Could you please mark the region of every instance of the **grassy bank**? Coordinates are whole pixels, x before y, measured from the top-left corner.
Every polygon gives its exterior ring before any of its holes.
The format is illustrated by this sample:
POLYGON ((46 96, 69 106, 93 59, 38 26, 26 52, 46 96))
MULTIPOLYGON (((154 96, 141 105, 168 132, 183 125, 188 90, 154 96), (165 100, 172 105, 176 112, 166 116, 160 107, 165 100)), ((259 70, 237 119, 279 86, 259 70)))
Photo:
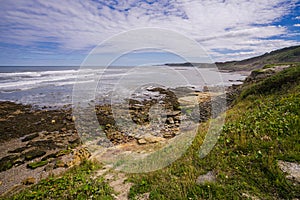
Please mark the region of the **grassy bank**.
MULTIPOLYGON (((299 135, 300 119, 300 65, 281 72, 260 82, 246 86, 232 108, 226 112, 226 121, 218 142, 211 152, 201 160, 199 156, 199 151, 209 124, 208 122, 201 124, 199 132, 191 146, 184 156, 164 169, 145 174, 131 174, 127 180, 135 184, 131 187, 129 195, 130 199, 136 199, 140 194, 149 193, 150 199, 249 199, 253 198, 268 199, 287 199, 300 198, 300 186, 287 178, 277 165, 277 160, 300 162, 300 139, 299 135), (197 184, 196 180, 199 175, 205 174, 211 170, 216 176, 215 182, 202 184, 197 184)), ((71 199, 75 198, 80 199, 112 199, 112 191, 102 178, 95 180, 90 178, 94 171, 100 167, 98 164, 87 162, 82 165, 71 170, 61 177, 57 178, 51 177, 12 198, 15 199, 71 199)))

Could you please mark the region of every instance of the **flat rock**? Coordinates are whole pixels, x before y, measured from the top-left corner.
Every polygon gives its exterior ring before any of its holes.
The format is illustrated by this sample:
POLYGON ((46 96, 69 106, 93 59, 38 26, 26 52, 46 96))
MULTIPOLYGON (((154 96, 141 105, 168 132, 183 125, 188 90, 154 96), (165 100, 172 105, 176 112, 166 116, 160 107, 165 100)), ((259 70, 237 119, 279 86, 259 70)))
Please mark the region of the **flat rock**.
POLYGON ((38 133, 34 133, 34 134, 29 135, 22 139, 21 141, 24 142, 29 141, 33 139, 38 137, 40 135, 38 133))
POLYGON ((46 152, 41 150, 35 149, 32 150, 25 153, 24 154, 25 160, 32 160, 39 157, 43 156, 47 153, 46 152))
POLYGON ((150 143, 155 143, 166 140, 163 138, 154 136, 150 134, 146 134, 143 138, 146 142, 147 144, 147 142, 150 143))

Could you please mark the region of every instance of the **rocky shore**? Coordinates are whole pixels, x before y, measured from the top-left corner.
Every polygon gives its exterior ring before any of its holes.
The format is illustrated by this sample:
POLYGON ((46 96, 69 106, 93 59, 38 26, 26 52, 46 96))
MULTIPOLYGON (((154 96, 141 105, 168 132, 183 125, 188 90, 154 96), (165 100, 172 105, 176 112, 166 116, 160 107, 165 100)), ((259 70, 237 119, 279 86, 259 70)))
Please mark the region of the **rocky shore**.
MULTIPOLYGON (((34 109, 32 106, 17 104, 10 102, 0 102, 0 119, 1 123, 0 130, 0 194, 13 193, 26 186, 37 182, 41 179, 53 174, 59 174, 71 167, 79 164, 82 160, 87 159, 91 156, 89 152, 82 144, 81 139, 75 127, 76 119, 69 107, 54 110, 40 109, 34 109)), ((130 129, 126 131, 120 129, 113 115, 113 109, 111 105, 98 105, 94 107, 99 124, 106 136, 113 145, 117 145, 129 143, 138 146, 144 146, 148 144, 159 143, 177 136, 185 129, 189 129, 189 124, 185 123, 190 120, 200 122, 205 121, 212 116, 212 99, 221 98, 225 97, 207 90, 202 92, 196 91, 186 88, 178 88, 176 91, 162 88, 150 88, 148 91, 158 93, 157 98, 150 97, 141 101, 133 98, 127 100, 129 107, 130 121, 139 126, 146 127, 146 131, 142 132, 136 129, 130 129), (151 109, 156 105, 163 105, 165 115, 160 120, 160 127, 153 127, 153 113, 151 109), (196 99, 199 104, 199 109, 194 109, 195 106, 193 102, 196 99)), ((229 97, 233 95, 232 88, 229 97)))

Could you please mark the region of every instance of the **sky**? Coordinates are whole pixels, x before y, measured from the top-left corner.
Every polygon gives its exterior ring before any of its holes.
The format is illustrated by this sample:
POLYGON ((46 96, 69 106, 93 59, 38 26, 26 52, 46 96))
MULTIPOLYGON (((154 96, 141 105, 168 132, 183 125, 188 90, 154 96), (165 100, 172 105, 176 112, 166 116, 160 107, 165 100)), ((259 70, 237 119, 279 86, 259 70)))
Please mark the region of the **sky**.
MULTIPOLYGON (((176 33, 198 43, 213 61, 220 61, 239 60, 263 54, 277 49, 300 44, 300 1, 292 0, 288 1, 280 0, 140 0, 126 0, 122 1, 112 0, 25 0, 0 0, 0 66, 12 66, 19 65, 34 66, 50 66, 54 65, 79 66, 95 48, 107 41, 114 41, 114 48, 102 48, 100 57, 104 59, 118 54, 123 45, 136 44, 132 46, 143 46, 143 35, 146 41, 146 35, 141 34, 141 38, 138 42, 131 39, 125 42, 115 39, 121 34, 137 29, 152 28, 161 29, 176 33)), ((135 52, 124 55, 117 61, 115 65, 141 65, 147 63, 181 62, 176 51, 172 53, 153 49, 135 49, 135 52)), ((177 47, 187 48, 180 38, 173 37, 171 33, 168 39, 177 47)), ((158 31, 150 36, 162 42, 167 36, 158 31)), ((194 58, 195 62, 203 60, 194 58)))

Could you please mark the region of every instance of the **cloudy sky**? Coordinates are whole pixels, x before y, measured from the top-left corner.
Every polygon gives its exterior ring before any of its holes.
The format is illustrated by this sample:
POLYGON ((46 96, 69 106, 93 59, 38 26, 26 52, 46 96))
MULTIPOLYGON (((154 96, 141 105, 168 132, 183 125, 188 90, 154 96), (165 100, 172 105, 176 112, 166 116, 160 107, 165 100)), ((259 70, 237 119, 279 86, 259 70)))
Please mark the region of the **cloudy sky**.
MULTIPOLYGON (((11 0, 0 0, 0 65, 80 65, 87 55, 99 44, 118 34, 134 29, 152 27, 165 29, 176 32, 199 43, 215 61, 237 60, 255 56, 277 49, 300 44, 300 2, 295 0, 286 1, 282 0, 159 0, 127 0, 121 1, 111 0, 11 0)), ((127 64, 141 64, 151 58, 151 62, 177 61, 174 56, 160 52, 147 50, 126 57, 127 64)), ((162 39, 158 33, 155 37, 162 39)), ((115 54, 111 50, 109 54, 115 54)))

